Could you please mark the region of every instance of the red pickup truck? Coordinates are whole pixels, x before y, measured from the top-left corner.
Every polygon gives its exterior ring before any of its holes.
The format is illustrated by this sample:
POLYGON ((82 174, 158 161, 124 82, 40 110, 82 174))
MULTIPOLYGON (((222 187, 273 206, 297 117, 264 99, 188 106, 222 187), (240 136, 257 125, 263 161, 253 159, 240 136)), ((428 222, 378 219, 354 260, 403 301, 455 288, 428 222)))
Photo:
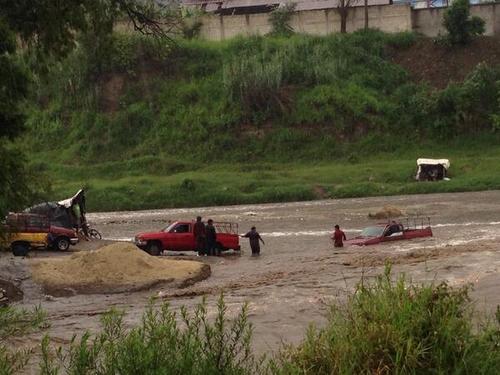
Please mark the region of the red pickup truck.
MULTIPOLYGON (((152 255, 159 255, 163 250, 178 251, 196 251, 196 246, 193 231, 195 221, 175 221, 160 231, 154 232, 147 232, 136 235, 133 242, 140 248, 152 255)), ((238 226, 236 223, 214 222, 217 234, 216 240, 218 250, 223 251, 231 249, 236 251, 240 251, 239 237, 238 232, 238 226)))

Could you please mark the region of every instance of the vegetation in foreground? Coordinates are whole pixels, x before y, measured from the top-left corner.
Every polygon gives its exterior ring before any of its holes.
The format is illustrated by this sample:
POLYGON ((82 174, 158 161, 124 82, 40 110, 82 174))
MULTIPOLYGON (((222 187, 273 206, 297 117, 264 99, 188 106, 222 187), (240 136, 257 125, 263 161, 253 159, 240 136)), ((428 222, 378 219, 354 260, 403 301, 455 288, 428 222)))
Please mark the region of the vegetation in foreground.
POLYGON ((46 313, 40 307, 36 307, 32 310, 20 309, 8 306, 4 307, 0 307, 0 375, 8 375, 18 373, 27 363, 33 350, 29 349, 23 350, 13 351, 5 341, 11 337, 19 336, 48 327, 46 317, 46 313))
MULTIPOLYGON (((422 285, 409 282, 402 274, 396 281, 392 280, 390 267, 386 267, 385 273, 370 281, 363 279, 344 304, 333 305, 326 326, 322 328, 311 327, 302 343, 297 346, 287 346, 272 358, 256 360, 251 351, 252 326, 248 321, 246 304, 234 319, 229 319, 223 297, 218 300, 215 317, 209 317, 205 300, 190 314, 184 307, 177 316, 166 303, 161 305, 149 304, 140 323, 128 330, 123 323, 124 312, 113 310, 102 316, 102 330, 94 335, 87 333, 74 337, 68 346, 55 349, 47 335, 41 344, 40 374, 46 375, 62 373, 124 374, 150 373, 173 374, 183 373, 202 374, 473 374, 495 374, 500 364, 500 309, 496 315, 496 319, 476 324, 468 287, 453 289, 445 283, 422 285)), ((25 362, 30 353, 17 353, 15 358, 3 346, 0 350, 0 360, 4 361, 5 374, 11 374, 9 361, 25 362)))
POLYGON ((394 283, 391 278, 390 267, 386 267, 385 274, 378 276, 373 283, 361 282, 345 306, 332 306, 326 328, 310 328, 303 343, 296 347, 285 349, 277 362, 273 363, 275 373, 282 374, 495 374, 500 364, 500 310, 497 309, 496 321, 483 324, 476 328, 472 322, 473 309, 468 295, 469 287, 454 289, 446 284, 417 285, 407 281, 403 275, 394 283))
MULTIPOLYGON (((404 69, 391 62, 391 54, 401 49, 411 48, 417 36, 410 33, 390 34, 369 30, 346 35, 239 38, 219 43, 180 40, 176 48, 133 35, 114 34, 106 37, 109 48, 96 56, 82 44, 61 63, 50 63, 48 76, 39 76, 26 110, 28 114, 28 132, 22 142, 32 161, 32 168, 50 175, 53 188, 50 198, 61 199, 82 186, 89 188, 89 210, 113 210, 299 200, 320 198, 427 192, 476 190, 500 188, 498 177, 491 171, 499 157, 500 68, 479 64, 462 83, 451 83, 443 90, 412 82, 404 69), (419 184, 412 181, 416 157, 446 157, 452 160, 452 181, 438 184, 419 184)), ((37 64, 26 56, 26 64, 37 64)))
POLYGON ((123 312, 112 311, 102 316, 102 331, 93 338, 87 333, 80 338, 74 338, 68 348, 61 348, 55 353, 50 349, 48 337, 42 342, 43 357, 40 367, 42 375, 57 374, 63 368, 69 373, 90 374, 253 374, 258 372, 258 365, 251 352, 250 344, 252 328, 249 322, 246 304, 238 315, 231 323, 227 317, 227 308, 221 295, 217 304, 217 314, 213 320, 209 320, 205 302, 201 303, 191 314, 183 307, 180 311, 180 323, 168 303, 158 306, 149 305, 144 313, 141 323, 130 330, 126 330, 123 323, 123 312))

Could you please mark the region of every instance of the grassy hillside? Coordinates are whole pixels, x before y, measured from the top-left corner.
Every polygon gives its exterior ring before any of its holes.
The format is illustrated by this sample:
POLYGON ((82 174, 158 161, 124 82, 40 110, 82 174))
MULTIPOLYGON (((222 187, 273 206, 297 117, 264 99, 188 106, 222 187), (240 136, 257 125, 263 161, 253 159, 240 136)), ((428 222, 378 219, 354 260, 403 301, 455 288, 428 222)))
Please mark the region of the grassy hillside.
POLYGON ((469 73, 463 82, 450 84, 443 89, 435 89, 429 83, 415 82, 402 66, 393 62, 414 48, 416 36, 408 33, 391 35, 371 31, 325 37, 295 36, 288 38, 250 37, 218 43, 183 40, 174 48, 137 36, 114 34, 105 51, 97 52, 83 45, 61 63, 47 63, 48 73, 39 76, 32 101, 27 104, 29 132, 23 141, 35 168, 46 171, 52 182, 53 190, 49 198, 62 198, 83 185, 89 189, 89 205, 92 210, 107 210, 301 200, 320 198, 500 188, 500 176, 495 174, 500 156, 496 130, 500 125, 500 70, 492 65, 480 64, 469 73), (452 182, 418 183, 412 181, 416 157, 449 157, 452 161, 452 182))

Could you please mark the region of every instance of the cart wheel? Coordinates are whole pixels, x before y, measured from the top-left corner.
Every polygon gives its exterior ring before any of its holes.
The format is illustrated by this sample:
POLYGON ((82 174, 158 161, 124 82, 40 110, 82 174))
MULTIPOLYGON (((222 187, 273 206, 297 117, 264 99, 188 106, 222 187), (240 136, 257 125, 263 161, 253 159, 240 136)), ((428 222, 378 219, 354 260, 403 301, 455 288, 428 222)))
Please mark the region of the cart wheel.
POLYGON ((93 239, 100 239, 98 240, 102 239, 102 235, 95 229, 90 229, 89 234, 89 236, 93 239))

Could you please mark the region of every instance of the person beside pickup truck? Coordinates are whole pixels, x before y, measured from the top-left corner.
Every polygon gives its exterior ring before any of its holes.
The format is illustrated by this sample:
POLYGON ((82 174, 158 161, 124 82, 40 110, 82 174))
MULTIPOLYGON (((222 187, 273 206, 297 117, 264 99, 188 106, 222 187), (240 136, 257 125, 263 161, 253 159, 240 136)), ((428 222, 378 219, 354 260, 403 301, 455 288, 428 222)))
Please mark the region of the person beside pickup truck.
POLYGON ((204 255, 206 252, 206 229, 201 216, 198 216, 194 225, 193 229, 193 233, 195 240, 196 248, 197 253, 198 251, 198 255, 204 255))
POLYGON ((206 235, 207 255, 211 256, 215 255, 219 255, 217 252, 217 236, 215 227, 213 224, 213 220, 209 219, 205 228, 206 235))

